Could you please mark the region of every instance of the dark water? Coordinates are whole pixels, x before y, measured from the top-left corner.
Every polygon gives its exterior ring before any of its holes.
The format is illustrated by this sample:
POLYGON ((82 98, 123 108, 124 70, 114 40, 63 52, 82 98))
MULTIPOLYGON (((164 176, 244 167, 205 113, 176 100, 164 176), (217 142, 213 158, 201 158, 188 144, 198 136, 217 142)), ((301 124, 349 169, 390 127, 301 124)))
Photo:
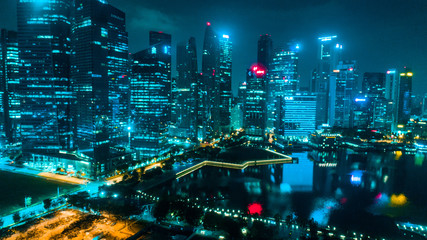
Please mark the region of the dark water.
POLYGON ((0 216, 19 208, 24 207, 24 199, 26 195, 32 197, 32 203, 36 203, 42 201, 47 198, 57 196, 58 186, 61 194, 67 191, 78 188, 78 186, 55 181, 47 180, 43 178, 34 177, 25 175, 8 172, 0 171, 0 216))
POLYGON ((263 208, 263 214, 270 216, 280 214, 283 218, 292 213, 306 219, 313 218, 321 224, 327 224, 331 221, 341 221, 344 215, 347 220, 357 222, 357 218, 366 218, 374 215, 383 216, 393 220, 409 221, 420 224, 427 224, 427 161, 425 152, 414 155, 406 155, 399 152, 381 153, 357 153, 350 150, 341 150, 332 153, 316 152, 295 153, 290 156, 299 158, 299 164, 284 164, 249 167, 243 170, 238 170, 210 167, 205 167, 180 179, 169 182, 151 191, 157 195, 168 194, 203 199, 204 204, 220 208, 239 209, 247 212, 248 203, 259 202, 263 208))

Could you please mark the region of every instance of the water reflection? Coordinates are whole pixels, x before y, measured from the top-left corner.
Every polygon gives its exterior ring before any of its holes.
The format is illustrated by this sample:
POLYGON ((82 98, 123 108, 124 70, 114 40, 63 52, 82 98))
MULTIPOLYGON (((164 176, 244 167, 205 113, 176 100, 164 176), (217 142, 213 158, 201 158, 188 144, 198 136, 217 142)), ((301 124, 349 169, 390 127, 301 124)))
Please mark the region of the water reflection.
POLYGON ((266 214, 272 216, 278 212, 283 217, 293 212, 304 218, 318 218, 324 225, 332 211, 360 201, 359 207, 369 207, 370 212, 391 216, 399 219, 425 221, 427 205, 425 183, 427 179, 426 153, 418 153, 414 155, 407 155, 400 152, 381 153, 377 152, 359 153, 344 149, 334 152, 311 152, 295 153, 290 156, 300 159, 297 164, 283 164, 249 167, 243 170, 238 170, 210 167, 205 167, 182 178, 168 182, 153 190, 154 195, 172 194, 201 199, 211 206, 245 210, 249 203, 257 202, 261 204, 266 214), (396 212, 394 208, 405 209, 396 212))

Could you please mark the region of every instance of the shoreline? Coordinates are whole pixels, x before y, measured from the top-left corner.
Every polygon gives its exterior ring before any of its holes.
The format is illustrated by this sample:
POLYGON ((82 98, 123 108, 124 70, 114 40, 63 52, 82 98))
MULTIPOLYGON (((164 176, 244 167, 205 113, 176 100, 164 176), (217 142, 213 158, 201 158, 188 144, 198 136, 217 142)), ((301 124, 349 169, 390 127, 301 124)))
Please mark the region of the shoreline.
POLYGON ((27 176, 41 178, 47 180, 74 185, 85 185, 89 182, 88 180, 80 179, 74 179, 66 176, 62 176, 57 174, 45 172, 42 172, 34 169, 30 169, 25 167, 15 167, 8 165, 3 164, 3 166, 0 165, 0 171, 8 172, 10 173, 19 174, 27 176), (75 181, 78 180, 80 181, 75 181))

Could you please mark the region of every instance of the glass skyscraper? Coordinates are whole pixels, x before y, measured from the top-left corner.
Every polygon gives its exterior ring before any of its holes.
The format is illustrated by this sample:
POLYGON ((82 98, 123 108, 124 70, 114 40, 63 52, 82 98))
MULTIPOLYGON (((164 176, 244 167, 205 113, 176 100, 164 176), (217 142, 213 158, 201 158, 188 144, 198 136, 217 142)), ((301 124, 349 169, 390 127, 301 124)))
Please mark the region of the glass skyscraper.
POLYGON ((205 135, 211 137, 217 135, 220 130, 220 95, 219 72, 219 40, 217 35, 212 28, 210 23, 208 21, 205 31, 202 58, 202 72, 203 82, 199 86, 204 88, 203 91, 207 94, 204 97, 204 109, 200 109, 203 116, 202 125, 205 129, 204 131, 205 135))
POLYGON ((247 71, 246 90, 246 100, 244 106, 244 128, 246 129, 246 133, 250 136, 253 136, 260 140, 260 137, 263 137, 265 133, 267 120, 267 83, 266 68, 261 65, 254 65, 247 71))
POLYGON ((268 73, 268 101, 267 105, 268 111, 268 115, 267 128, 271 129, 274 127, 276 118, 275 113, 277 114, 275 101, 277 100, 277 97, 282 96, 292 95, 299 91, 299 85, 300 81, 298 71, 298 54, 299 46, 296 44, 288 44, 288 47, 285 49, 280 49, 274 52, 270 66, 270 69, 268 73))
POLYGON ((333 71, 333 74, 331 74, 329 86, 329 126, 338 126, 346 128, 350 128, 353 127, 353 100, 355 96, 355 90, 357 85, 358 73, 357 75, 356 61, 340 61, 339 63, 333 71))
POLYGON ((232 77, 232 43, 230 39, 229 35, 223 35, 219 40, 219 89, 220 93, 219 110, 219 119, 214 121, 219 121, 220 125, 220 130, 222 133, 226 133, 230 132, 232 100, 232 91, 231 87, 232 77))
POLYGON ((407 68, 406 68, 400 73, 398 97, 397 123, 400 124, 408 124, 406 123, 410 120, 411 112, 411 106, 412 84, 412 80, 413 74, 411 70, 407 68))
POLYGON ((21 99, 21 124, 22 146, 24 157, 36 152, 56 152, 60 149, 68 149, 72 147, 72 135, 70 111, 70 105, 72 98, 70 79, 70 65, 71 43, 70 37, 72 2, 68 0, 19 0, 17 7, 19 56, 21 63, 19 74, 19 92, 21 99))
POLYGON ((177 71, 178 75, 176 81, 176 87, 173 91, 174 106, 175 110, 174 128, 178 136, 195 139, 197 133, 196 129, 197 123, 197 110, 199 106, 196 103, 198 98, 197 75, 198 70, 197 67, 197 56, 195 38, 191 37, 187 43, 181 43, 177 45, 177 71))
POLYGON ((122 145, 126 141, 129 110, 129 86, 127 73, 128 61, 128 50, 127 33, 125 27, 125 14, 121 11, 104 1, 92 0, 75 0, 74 22, 72 32, 72 84, 76 99, 73 105, 73 115, 75 123, 74 132, 78 151, 94 159, 94 163, 91 175, 103 174, 114 169, 115 163, 111 159, 112 155, 111 148, 117 144, 122 145))
POLYGON ((257 63, 262 65, 263 66, 268 70, 270 70, 270 66, 273 56, 273 43, 271 37, 271 35, 267 34, 263 35, 260 35, 260 37, 258 41, 257 58, 257 63))
POLYGON ((329 93, 329 87, 330 77, 332 72, 336 67, 338 65, 338 61, 341 60, 342 49, 342 45, 337 41, 337 36, 327 36, 318 38, 319 42, 318 57, 318 65, 313 74, 312 81, 310 85, 311 92, 316 93, 318 98, 316 127, 328 123, 328 106, 330 106, 329 93))
POLYGON ((1 104, 1 129, 4 133, 8 143, 13 143, 18 142, 20 112, 20 100, 17 92, 19 81, 19 55, 17 37, 17 32, 13 31, 9 31, 5 29, 1 29, 0 36, 0 82, 1 104))
POLYGON ((315 131, 316 105, 317 101, 316 99, 316 95, 305 93, 296 93, 292 94, 289 94, 285 96, 279 96, 276 101, 277 107, 277 113, 276 130, 275 132, 279 139, 292 137, 301 138, 307 138, 309 134, 315 131))
POLYGON ((131 99, 132 119, 133 125, 131 145, 141 157, 151 157, 159 155, 166 150, 167 139, 166 135, 170 119, 171 85, 171 55, 170 51, 171 43, 171 35, 163 33, 150 32, 150 43, 152 44, 148 49, 132 54, 131 99))

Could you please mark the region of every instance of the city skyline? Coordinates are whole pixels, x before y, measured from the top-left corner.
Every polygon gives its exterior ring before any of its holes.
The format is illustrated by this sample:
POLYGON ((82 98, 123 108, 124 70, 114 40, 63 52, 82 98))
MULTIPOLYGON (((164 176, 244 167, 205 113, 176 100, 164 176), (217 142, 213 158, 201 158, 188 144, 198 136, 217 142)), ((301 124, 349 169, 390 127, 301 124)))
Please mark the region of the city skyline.
MULTIPOLYGON (((194 4, 188 3, 189 8, 179 3, 166 4, 162 1, 151 2, 110 0, 109 3, 127 14, 127 30, 129 34, 129 52, 134 53, 148 47, 148 31, 163 31, 172 35, 172 56, 176 51, 176 44, 181 41, 185 41, 192 36, 196 37, 197 46, 202 46, 205 25, 208 20, 219 35, 228 34, 234 46, 233 53, 233 91, 236 95, 239 82, 244 81, 247 67, 256 62, 256 44, 260 34, 272 34, 274 48, 284 48, 287 42, 293 40, 301 43, 300 62, 301 86, 307 87, 311 76, 311 72, 316 66, 317 37, 336 34, 344 46, 343 53, 345 59, 353 59, 358 61, 360 73, 367 72, 384 72, 391 68, 411 67, 414 73, 414 94, 426 93, 427 89, 422 83, 426 80, 427 70, 422 69, 426 62, 422 54, 427 48, 421 43, 427 39, 422 23, 427 21, 427 17, 423 13, 427 8, 427 3, 420 1, 377 1, 373 2, 365 1, 354 4, 349 2, 327 1, 318 1, 307 3, 293 3, 289 1, 263 3, 234 1, 230 3, 219 1, 194 4)), ((17 30, 16 21, 9 21, 16 18, 16 1, 9 0, 0 3, 0 26, 9 30, 17 30)), ((201 53, 198 51, 199 67, 201 66, 201 53)), ((173 58, 172 65, 177 62, 173 58)))
POLYGON ((404 6, 401 1, 358 1, 353 3, 334 0, 309 0, 304 3, 289 1, 189 1, 185 4, 164 0, 144 2, 132 0, 2 0, 0 8, 0 189, 8 199, 0 198, 0 239, 112 238, 117 239, 175 239, 178 235, 201 239, 289 239, 320 240, 335 239, 410 239, 425 239, 427 235, 426 218, 427 204, 425 186, 427 167, 427 85, 423 42, 427 36, 423 23, 427 21, 427 5, 414 0, 404 6), (1 15, 7 8, 17 13, 1 15))

